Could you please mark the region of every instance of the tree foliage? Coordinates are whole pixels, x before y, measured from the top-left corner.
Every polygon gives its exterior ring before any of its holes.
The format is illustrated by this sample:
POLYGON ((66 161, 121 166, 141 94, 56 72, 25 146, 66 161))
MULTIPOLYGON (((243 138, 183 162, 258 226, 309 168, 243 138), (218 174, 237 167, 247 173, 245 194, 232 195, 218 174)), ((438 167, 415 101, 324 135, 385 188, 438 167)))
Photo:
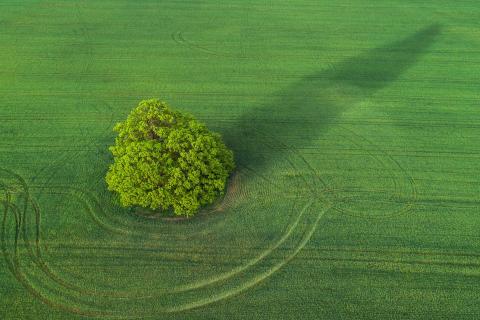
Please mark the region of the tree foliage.
POLYGON ((129 115, 125 121, 116 124, 114 131, 118 132, 114 146, 110 147, 114 160, 106 176, 106 180, 109 190, 117 192, 122 206, 138 206, 146 208, 165 210, 172 209, 176 215, 193 215, 202 206, 211 203, 224 192, 227 179, 234 167, 233 154, 224 144, 219 134, 209 131, 207 127, 189 115, 172 110, 166 103, 155 99, 141 101, 129 115))

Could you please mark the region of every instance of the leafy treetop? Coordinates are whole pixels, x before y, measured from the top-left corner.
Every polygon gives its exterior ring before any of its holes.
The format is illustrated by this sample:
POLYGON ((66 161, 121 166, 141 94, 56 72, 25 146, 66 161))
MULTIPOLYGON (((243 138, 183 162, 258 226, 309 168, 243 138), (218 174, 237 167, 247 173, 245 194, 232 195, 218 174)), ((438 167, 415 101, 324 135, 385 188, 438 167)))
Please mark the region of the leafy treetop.
POLYGON ((172 209, 176 215, 193 215, 201 206, 212 203, 224 191, 227 179, 234 167, 233 154, 224 144, 219 134, 210 132, 206 126, 196 120, 190 115, 171 110, 167 103, 154 99, 141 101, 129 115, 125 121, 117 124, 113 129, 118 133, 114 146, 109 148, 115 158, 106 175, 106 181, 109 189, 118 193, 122 206, 139 206, 147 208, 165 210, 172 209))

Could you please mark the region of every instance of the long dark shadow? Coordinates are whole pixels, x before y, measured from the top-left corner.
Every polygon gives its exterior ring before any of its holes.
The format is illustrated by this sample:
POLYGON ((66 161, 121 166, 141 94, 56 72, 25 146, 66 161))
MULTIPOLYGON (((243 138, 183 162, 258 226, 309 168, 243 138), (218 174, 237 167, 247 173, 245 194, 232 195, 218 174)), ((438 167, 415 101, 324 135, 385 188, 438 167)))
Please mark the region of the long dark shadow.
POLYGON ((236 160, 239 166, 245 165, 258 170, 267 169, 291 147, 298 148, 306 147, 324 131, 332 121, 339 117, 342 113, 396 80, 400 75, 417 62, 420 57, 432 44, 441 31, 441 26, 434 23, 403 39, 371 50, 342 62, 325 71, 315 73, 305 77, 294 84, 273 104, 256 108, 241 116, 224 134, 225 141, 236 153, 236 160))

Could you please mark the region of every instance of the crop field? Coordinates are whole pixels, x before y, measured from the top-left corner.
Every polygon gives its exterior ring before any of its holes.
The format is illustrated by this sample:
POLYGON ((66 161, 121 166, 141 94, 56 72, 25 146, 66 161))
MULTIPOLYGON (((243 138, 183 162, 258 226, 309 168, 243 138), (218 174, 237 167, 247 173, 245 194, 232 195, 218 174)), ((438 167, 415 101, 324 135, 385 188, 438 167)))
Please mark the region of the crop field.
POLYGON ((473 0, 292 0, 288 1, 240 0, 163 1, 145 0, 1 0, 0 5, 0 242, 0 319, 479 319, 480 313, 480 2, 473 0), (158 97, 181 111, 187 111, 221 134, 234 152, 237 166, 224 196, 192 219, 147 218, 121 207, 116 196, 107 190, 104 177, 112 158, 108 148, 116 137, 112 129, 141 99, 158 97))

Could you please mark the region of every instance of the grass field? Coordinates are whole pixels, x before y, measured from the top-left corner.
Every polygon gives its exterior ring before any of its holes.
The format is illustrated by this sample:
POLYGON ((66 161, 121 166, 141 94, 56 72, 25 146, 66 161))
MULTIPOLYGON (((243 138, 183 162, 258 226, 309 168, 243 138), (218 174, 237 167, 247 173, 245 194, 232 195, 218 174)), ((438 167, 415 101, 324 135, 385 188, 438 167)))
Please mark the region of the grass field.
POLYGON ((418 1, 383 0, 199 1, 95 0, 75 1, 8 0, 0 1, 0 183, 2 208, 0 276, 0 319, 402 319, 472 319, 480 317, 480 7, 479 1, 426 0, 418 1), (123 209, 106 189, 104 175, 112 159, 106 147, 114 142, 113 124, 125 118, 138 101, 156 96, 198 117, 223 136, 236 155, 237 169, 222 200, 189 221, 153 220, 136 216, 123 209))

